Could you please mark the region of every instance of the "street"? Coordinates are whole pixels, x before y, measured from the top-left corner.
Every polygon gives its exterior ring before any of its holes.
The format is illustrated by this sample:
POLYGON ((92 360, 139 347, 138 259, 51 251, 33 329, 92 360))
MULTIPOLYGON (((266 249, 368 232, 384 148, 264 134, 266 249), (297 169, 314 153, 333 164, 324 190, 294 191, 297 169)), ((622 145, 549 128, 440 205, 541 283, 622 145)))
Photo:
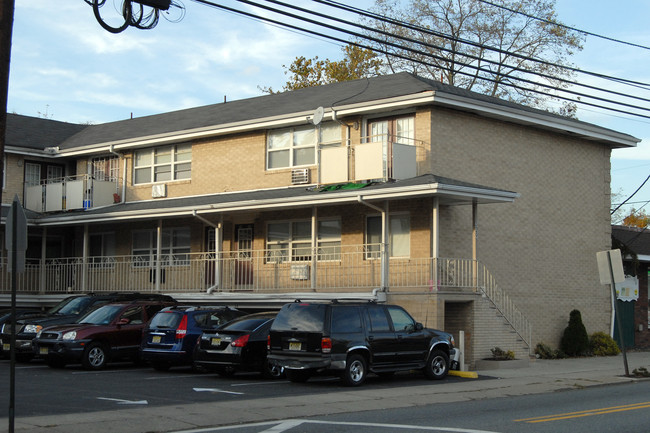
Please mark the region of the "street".
MULTIPOLYGON (((118 364, 100 372, 89 372, 73 365, 61 370, 49 368, 40 361, 17 365, 16 416, 17 420, 50 415, 75 414, 98 424, 110 417, 139 419, 130 431, 153 432, 164 431, 187 432, 235 432, 248 433, 268 431, 279 432, 391 432, 450 431, 471 433, 558 432, 645 432, 650 406, 650 380, 526 395, 510 395, 507 387, 486 397, 476 399, 454 390, 488 381, 497 385, 500 379, 490 377, 471 379, 449 377, 442 381, 430 381, 417 373, 395 375, 392 379, 373 376, 360 388, 346 388, 336 378, 317 376, 305 384, 292 384, 285 380, 267 381, 255 373, 226 378, 211 374, 196 374, 187 369, 175 369, 163 374, 145 366, 118 364), (381 398, 372 396, 403 395, 398 403, 381 407, 381 398), (336 409, 312 410, 326 401, 336 409), (276 406, 275 410, 258 415, 258 408, 276 406), (226 422, 220 422, 219 413, 229 412, 226 422), (435 395, 435 404, 426 396, 435 395), (331 402, 337 400, 342 404, 333 406, 331 402), (187 413, 178 417, 179 411, 187 413)), ((8 388, 9 362, 4 360, 0 362, 0 386, 8 388)), ((9 393, 2 393, 0 400, 2 421, 6 421, 9 393)), ((65 426, 48 426, 49 431, 64 431, 65 426)))

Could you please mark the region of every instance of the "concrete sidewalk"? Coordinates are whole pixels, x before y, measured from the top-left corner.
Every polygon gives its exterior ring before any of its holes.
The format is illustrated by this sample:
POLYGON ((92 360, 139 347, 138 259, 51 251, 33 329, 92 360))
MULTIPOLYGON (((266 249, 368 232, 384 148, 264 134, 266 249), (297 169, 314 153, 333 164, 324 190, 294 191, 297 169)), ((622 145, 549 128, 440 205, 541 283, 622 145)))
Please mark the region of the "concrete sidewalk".
MULTIPOLYGON (((55 416, 15 418, 15 431, 21 433, 83 433, 91 431, 95 433, 126 433, 167 432, 215 426, 351 412, 414 406, 509 396, 533 394, 602 385, 615 384, 648 379, 641 377, 632 377, 635 369, 643 368, 650 369, 650 352, 631 352, 627 354, 630 377, 626 377, 623 356, 530 361, 529 367, 478 371, 478 379, 465 378, 442 382, 432 382, 431 386, 408 386, 392 388, 390 394, 383 395, 371 386, 353 390, 339 389, 335 392, 265 399, 235 400, 226 402, 138 408, 55 416)), ((7 419, 2 419, 0 425, 7 426, 7 419)))

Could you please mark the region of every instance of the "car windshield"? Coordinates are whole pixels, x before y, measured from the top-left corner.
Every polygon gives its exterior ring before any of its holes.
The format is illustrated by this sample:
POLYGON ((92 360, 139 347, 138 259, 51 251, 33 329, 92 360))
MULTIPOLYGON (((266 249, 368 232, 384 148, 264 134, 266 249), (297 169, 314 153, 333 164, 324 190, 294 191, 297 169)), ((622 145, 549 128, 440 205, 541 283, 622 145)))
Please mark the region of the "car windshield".
POLYGON ((315 304, 293 303, 285 305, 277 316, 272 326, 272 330, 297 330, 309 332, 323 332, 325 318, 326 306, 322 304, 315 304))
POLYGON ((75 298, 69 298, 64 300, 48 311, 49 314, 59 314, 63 315, 74 314, 78 314, 85 310, 90 303, 91 303, 91 299, 87 297, 79 297, 75 298))
POLYGON ((78 323, 103 325, 111 323, 115 318, 122 310, 122 306, 105 305, 89 313, 83 317, 78 320, 78 323))

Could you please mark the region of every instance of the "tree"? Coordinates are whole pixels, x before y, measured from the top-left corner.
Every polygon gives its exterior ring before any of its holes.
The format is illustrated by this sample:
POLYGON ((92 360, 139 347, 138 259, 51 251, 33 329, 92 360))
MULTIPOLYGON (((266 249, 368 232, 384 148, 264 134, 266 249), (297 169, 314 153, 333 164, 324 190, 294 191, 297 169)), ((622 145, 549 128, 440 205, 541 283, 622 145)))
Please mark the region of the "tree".
MULTIPOLYGON (((283 65, 286 74, 292 73, 281 91, 288 91, 308 87, 369 77, 379 75, 382 67, 382 60, 371 50, 361 48, 351 44, 343 47, 344 58, 340 61, 324 60, 319 60, 318 56, 308 59, 303 56, 296 57, 290 66, 283 65)), ((263 91, 269 93, 276 93, 269 87, 263 87, 263 91)))
POLYGON ((630 213, 630 214, 623 218, 623 225, 630 227, 647 228, 650 222, 650 216, 645 213, 645 211, 641 210, 637 211, 637 210, 633 208, 630 213))
POLYGON ((589 338, 585 327, 581 318, 581 314, 579 310, 571 310, 568 326, 565 329, 561 340, 560 349, 569 356, 583 356, 589 354, 589 338))
MULTIPOLYGON (((363 23, 383 33, 367 31, 367 36, 378 39, 371 43, 374 49, 384 52, 385 67, 391 72, 405 71, 439 80, 448 84, 535 107, 546 108, 548 98, 532 91, 539 90, 549 93, 553 91, 538 85, 542 83, 558 88, 566 88, 567 84, 559 80, 571 78, 573 74, 562 66, 569 66, 567 59, 576 51, 582 49, 583 36, 553 23, 558 23, 555 8, 555 0, 424 0, 377 0, 373 12, 384 17, 390 17, 410 25, 406 26, 391 20, 365 19, 363 23), (525 74, 524 69, 547 77, 525 74), (515 78, 524 78, 535 83, 523 83, 515 78), (535 62, 534 59, 543 59, 545 63, 535 62), (529 89, 513 88, 512 84, 529 89)), ((560 112, 574 116, 575 104, 566 103, 560 112)))

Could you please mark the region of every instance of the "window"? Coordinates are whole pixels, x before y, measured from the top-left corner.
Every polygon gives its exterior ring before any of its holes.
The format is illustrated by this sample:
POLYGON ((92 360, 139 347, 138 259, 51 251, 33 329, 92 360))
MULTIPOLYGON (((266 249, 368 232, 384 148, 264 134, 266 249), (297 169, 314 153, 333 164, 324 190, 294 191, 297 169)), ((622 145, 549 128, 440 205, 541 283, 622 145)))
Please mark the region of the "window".
POLYGON ((384 308, 380 306, 367 306, 368 315, 370 322, 371 328, 373 332, 390 332, 390 325, 387 317, 384 311, 384 308))
POLYGON ((117 157, 99 157, 92 159, 89 169, 89 173, 93 179, 104 181, 114 181, 118 180, 119 170, 118 164, 119 160, 117 157))
MULTIPOLYGON (((267 225, 267 260, 273 262, 296 261, 311 261, 312 255, 311 220, 306 220, 286 222, 272 222, 267 225)), ((319 260, 340 260, 341 236, 341 225, 340 220, 319 220, 317 229, 318 233, 317 243, 319 260)))
POLYGON ((387 307, 390 316, 393 323, 393 327, 396 332, 404 331, 411 332, 415 330, 415 322, 403 309, 395 307, 387 307))
MULTIPOLYGON (((185 266, 189 265, 190 242, 190 228, 175 228, 162 230, 161 255, 161 262, 163 266, 185 266)), ((157 249, 157 230, 143 230, 141 231, 134 231, 132 237, 132 255, 134 255, 134 266, 139 267, 149 267, 153 266, 157 249)))
MULTIPOLYGON (((410 220, 408 214, 396 214, 389 216, 389 231, 388 235, 389 253, 389 257, 408 257, 410 254, 410 220)), ((367 247, 366 258, 371 259, 380 258, 382 236, 382 220, 381 216, 367 216, 366 233, 366 239, 367 247)))
POLYGON ((113 267, 115 259, 115 233, 111 232, 109 233, 100 233, 90 234, 89 239, 89 260, 93 267, 113 267))
POLYGON ((192 158, 191 144, 167 146, 141 150, 135 152, 134 163, 134 184, 139 184, 187 179, 191 179, 191 156, 192 158))
POLYGON ((406 116, 397 118, 374 120, 368 122, 368 134, 370 142, 376 142, 387 141, 391 142, 411 145, 415 145, 415 137, 414 116, 406 116))
POLYGON ((341 126, 334 122, 330 122, 315 126, 311 125, 270 131, 268 135, 267 146, 267 169, 275 169, 311 165, 315 164, 316 160, 316 150, 318 145, 340 145, 341 139, 341 126))
POLYGON ((25 163, 25 186, 36 186, 40 185, 40 175, 41 167, 39 164, 29 163, 25 163))

